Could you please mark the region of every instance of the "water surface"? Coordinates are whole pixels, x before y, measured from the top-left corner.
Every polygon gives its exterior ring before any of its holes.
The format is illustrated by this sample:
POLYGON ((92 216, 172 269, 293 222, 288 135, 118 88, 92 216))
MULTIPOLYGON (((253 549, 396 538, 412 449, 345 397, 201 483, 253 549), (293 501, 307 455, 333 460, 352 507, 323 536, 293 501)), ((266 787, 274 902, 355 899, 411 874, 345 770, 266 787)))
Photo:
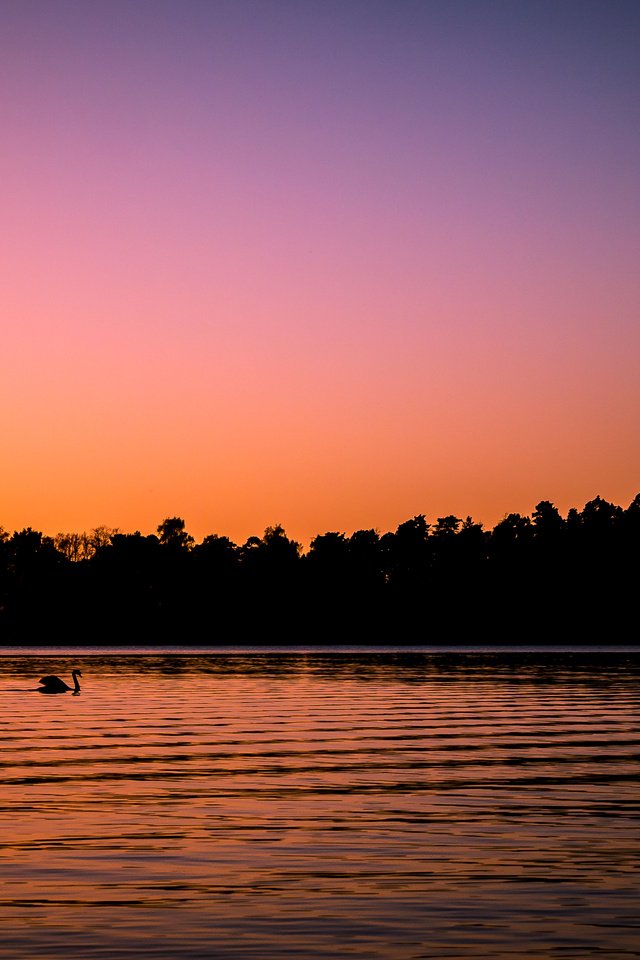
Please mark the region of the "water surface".
POLYGON ((413 650, 132 652, 3 651, 0 664, 4 708, 0 728, 0 957, 152 958, 403 958, 637 958, 640 930, 638 918, 639 694, 640 663, 633 651, 413 650), (67 675, 77 665, 83 672, 81 696, 42 696, 33 690, 42 674, 67 675))

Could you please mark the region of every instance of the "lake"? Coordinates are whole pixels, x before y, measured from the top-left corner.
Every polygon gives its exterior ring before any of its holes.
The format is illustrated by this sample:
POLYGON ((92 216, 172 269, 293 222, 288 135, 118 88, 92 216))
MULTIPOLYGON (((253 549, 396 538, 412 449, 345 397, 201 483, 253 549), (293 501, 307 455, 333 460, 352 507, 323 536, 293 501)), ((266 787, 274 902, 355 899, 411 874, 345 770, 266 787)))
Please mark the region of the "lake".
POLYGON ((404 960, 423 958, 627 958, 639 956, 640 659, 637 649, 360 649, 21 650, 1 649, 0 666, 4 707, 0 732, 0 957, 15 958, 272 958, 404 960), (34 690, 43 673, 69 677, 72 667, 82 669, 81 695, 42 696, 34 690))

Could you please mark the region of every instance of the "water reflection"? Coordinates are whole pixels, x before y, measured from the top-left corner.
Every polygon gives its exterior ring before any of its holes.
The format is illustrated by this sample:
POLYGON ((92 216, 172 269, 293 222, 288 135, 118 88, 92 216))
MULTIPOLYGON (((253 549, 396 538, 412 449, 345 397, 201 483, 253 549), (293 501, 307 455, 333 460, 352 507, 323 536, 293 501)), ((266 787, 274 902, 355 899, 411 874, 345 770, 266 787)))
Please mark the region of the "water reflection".
POLYGON ((5 709, 1 722, 0 793, 3 945, 4 956, 151 957, 421 958, 426 957, 624 957, 637 955, 638 755, 638 659, 632 652, 378 652, 195 652, 190 655, 108 653, 12 653, 0 658, 5 709), (83 696, 37 697, 30 692, 41 674, 67 674, 76 666, 83 670, 83 696))

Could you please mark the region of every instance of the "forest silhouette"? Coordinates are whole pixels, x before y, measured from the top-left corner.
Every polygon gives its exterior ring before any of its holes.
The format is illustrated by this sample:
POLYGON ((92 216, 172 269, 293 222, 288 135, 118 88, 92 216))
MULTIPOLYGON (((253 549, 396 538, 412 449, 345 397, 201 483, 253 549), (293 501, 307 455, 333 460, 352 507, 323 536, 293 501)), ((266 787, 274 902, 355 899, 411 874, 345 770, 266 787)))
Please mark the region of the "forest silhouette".
POLYGON ((385 534, 369 528, 352 533, 328 532, 315 537, 306 551, 277 524, 240 545, 213 533, 197 544, 180 517, 165 518, 152 536, 98 527, 89 533, 48 536, 29 527, 11 534, 0 528, 0 635, 5 643, 169 643, 176 645, 240 643, 521 643, 637 643, 637 596, 640 568, 640 493, 625 510, 598 497, 563 517, 551 501, 540 501, 530 516, 509 513, 491 531, 467 517, 444 516, 429 524, 425 515, 417 515, 385 534))

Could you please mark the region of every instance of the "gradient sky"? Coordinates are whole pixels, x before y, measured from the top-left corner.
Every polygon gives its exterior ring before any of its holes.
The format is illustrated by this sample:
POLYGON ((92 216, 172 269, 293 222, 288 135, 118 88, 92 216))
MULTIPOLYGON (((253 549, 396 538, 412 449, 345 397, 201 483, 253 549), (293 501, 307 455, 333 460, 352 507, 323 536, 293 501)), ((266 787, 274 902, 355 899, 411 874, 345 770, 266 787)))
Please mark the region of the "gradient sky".
POLYGON ((8 531, 30 525, 51 534, 103 525, 151 532, 165 516, 181 515, 197 539, 214 531, 240 542, 276 522, 303 542, 326 530, 391 529, 416 513, 470 515, 490 526, 510 511, 529 513, 540 499, 551 499, 563 511, 599 495, 625 506, 640 489, 640 4, 634 0, 81 0, 0 0, 0 283, 0 522, 8 531))

